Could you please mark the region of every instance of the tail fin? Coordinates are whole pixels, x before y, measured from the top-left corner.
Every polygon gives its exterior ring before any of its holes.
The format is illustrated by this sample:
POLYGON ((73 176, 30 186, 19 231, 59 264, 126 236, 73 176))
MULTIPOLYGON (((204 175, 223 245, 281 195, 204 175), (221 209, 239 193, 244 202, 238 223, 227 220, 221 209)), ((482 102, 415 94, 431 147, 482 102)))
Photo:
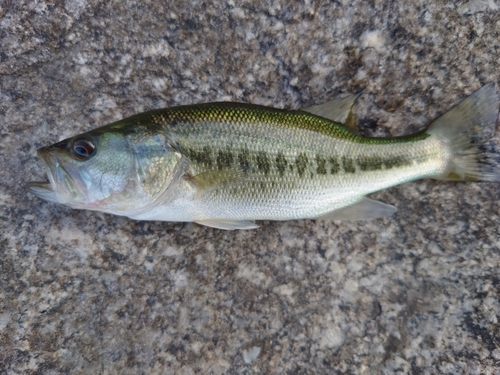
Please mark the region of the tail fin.
POLYGON ((434 178, 442 180, 495 181, 500 181, 500 152, 497 146, 491 141, 497 120, 499 108, 499 100, 495 84, 489 83, 472 94, 449 111, 433 122, 426 132, 439 138, 443 141, 443 146, 449 148, 451 155, 447 169, 443 174, 434 178))

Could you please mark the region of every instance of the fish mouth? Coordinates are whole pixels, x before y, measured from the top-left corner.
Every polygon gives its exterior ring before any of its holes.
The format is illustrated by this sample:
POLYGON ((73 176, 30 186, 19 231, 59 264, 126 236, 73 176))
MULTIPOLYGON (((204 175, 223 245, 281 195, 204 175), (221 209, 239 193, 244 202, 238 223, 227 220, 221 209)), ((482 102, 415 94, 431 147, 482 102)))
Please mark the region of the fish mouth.
POLYGON ((28 191, 40 198, 53 202, 60 203, 68 203, 75 199, 77 194, 74 181, 70 174, 56 156, 52 154, 49 149, 45 147, 37 150, 37 154, 44 163, 49 181, 41 182, 31 182, 26 185, 28 191))
POLYGON ((26 184, 27 190, 31 193, 42 199, 52 202, 57 203, 59 202, 56 196, 55 192, 52 188, 50 182, 30 182, 26 184))

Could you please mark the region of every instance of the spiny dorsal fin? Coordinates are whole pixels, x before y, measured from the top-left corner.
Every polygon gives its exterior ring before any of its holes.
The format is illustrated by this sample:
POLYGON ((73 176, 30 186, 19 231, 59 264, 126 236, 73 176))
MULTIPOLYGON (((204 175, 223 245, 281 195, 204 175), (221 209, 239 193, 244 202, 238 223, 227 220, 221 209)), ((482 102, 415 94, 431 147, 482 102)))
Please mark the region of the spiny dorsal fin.
POLYGON ((322 104, 304 108, 301 110, 318 116, 323 117, 342 124, 351 131, 357 133, 357 128, 354 114, 352 110, 355 103, 364 90, 356 94, 340 99, 336 99, 322 104))

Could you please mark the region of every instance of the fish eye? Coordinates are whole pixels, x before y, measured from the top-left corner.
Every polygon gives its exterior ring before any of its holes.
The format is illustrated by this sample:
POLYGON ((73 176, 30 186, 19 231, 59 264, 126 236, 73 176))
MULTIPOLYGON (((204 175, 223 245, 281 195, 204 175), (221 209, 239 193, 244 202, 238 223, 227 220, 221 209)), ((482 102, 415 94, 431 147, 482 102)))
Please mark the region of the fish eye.
POLYGON ((75 159, 81 161, 90 159, 95 153, 96 147, 94 143, 91 139, 85 138, 79 138, 74 141, 72 147, 72 153, 75 159))

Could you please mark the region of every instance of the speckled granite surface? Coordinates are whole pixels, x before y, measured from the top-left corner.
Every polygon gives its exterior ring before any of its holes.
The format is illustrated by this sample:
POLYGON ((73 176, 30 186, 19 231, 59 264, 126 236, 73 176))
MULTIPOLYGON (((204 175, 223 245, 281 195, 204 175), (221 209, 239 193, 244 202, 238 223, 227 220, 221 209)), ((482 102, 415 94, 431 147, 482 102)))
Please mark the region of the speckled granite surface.
POLYGON ((37 147, 146 109, 217 100, 234 100, 296 109, 367 88, 356 109, 364 133, 375 135, 398 135, 415 131, 486 82, 499 82, 499 50, 500 10, 494 1, 429 2, 425 1, 300 1, 283 4, 277 1, 220 2, 176 1, 164 6, 155 1, 109 1, 80 0, 52 1, 5 0, 0 3, 0 343, 0 374, 260 374, 437 374, 500 374, 499 298, 500 290, 499 185, 418 181, 372 195, 400 209, 392 219, 353 223, 303 221, 265 224, 257 231, 225 232, 192 224, 139 222, 97 213, 72 210, 29 196, 22 185, 45 177, 35 153, 37 147))

